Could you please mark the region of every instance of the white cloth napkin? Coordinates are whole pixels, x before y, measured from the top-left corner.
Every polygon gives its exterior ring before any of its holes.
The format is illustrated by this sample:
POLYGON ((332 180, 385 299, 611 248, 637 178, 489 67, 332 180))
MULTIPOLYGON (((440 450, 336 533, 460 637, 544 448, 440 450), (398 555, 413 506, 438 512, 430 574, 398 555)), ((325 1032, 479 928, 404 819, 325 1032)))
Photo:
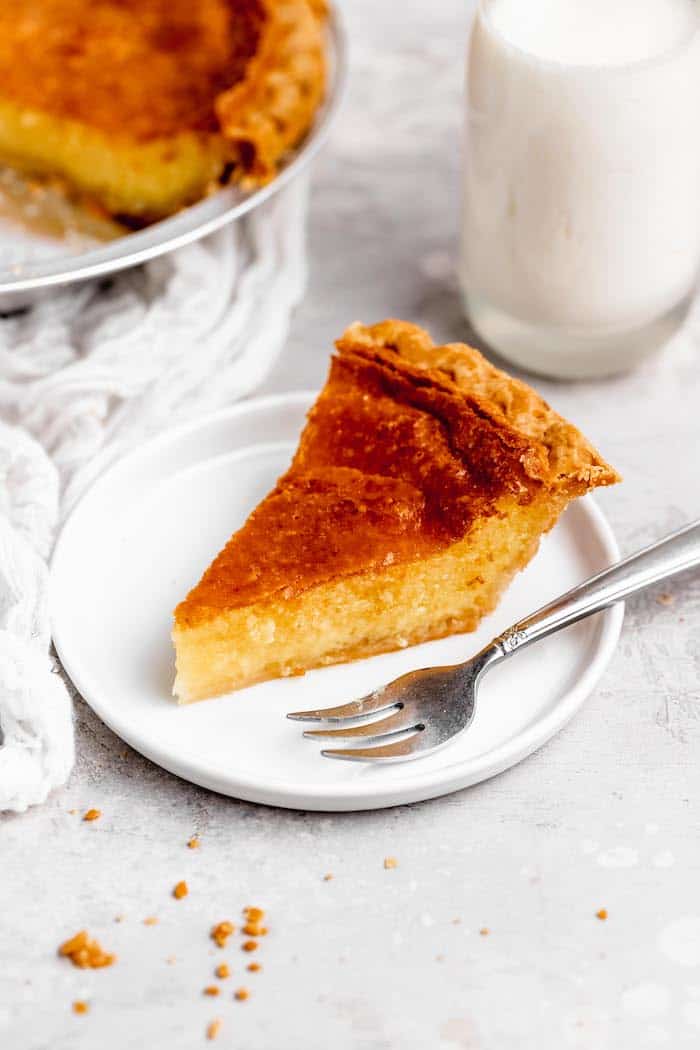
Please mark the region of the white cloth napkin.
POLYGON ((25 313, 0 320, 0 810, 21 811, 45 800, 50 790, 66 781, 73 763, 73 732, 69 697, 49 653, 48 560, 58 523, 92 479, 123 451, 173 423, 228 404, 250 393, 262 381, 286 339, 292 309, 302 296, 306 279, 305 235, 307 187, 304 179, 296 181, 246 218, 200 242, 100 284, 92 283, 47 297, 25 313))

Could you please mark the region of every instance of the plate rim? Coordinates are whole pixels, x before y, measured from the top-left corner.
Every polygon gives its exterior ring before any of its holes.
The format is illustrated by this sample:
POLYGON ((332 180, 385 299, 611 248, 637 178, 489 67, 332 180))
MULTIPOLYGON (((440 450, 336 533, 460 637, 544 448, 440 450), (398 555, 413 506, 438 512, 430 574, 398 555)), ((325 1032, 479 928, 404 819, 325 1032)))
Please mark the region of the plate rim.
MULTIPOLYGON (((219 775, 208 772, 201 760, 173 758, 156 744, 144 743, 142 739, 100 702, 98 687, 93 688, 89 678, 64 651, 60 623, 55 618, 54 579, 74 521, 86 501, 93 500, 115 471, 128 471, 131 463, 158 450, 159 446, 180 440, 189 434, 249 414, 285 407, 310 407, 319 392, 306 390, 253 398, 201 416, 160 433, 118 458, 86 488, 62 525, 50 561, 50 619, 52 639, 63 668, 82 698, 107 727, 144 757, 182 779, 234 799, 288 809, 334 812, 385 808, 438 797, 485 781, 522 761, 554 737, 580 709, 604 673, 616 649, 624 617, 624 602, 599 613, 598 638, 592 642, 593 656, 578 680, 559 698, 552 709, 514 737, 475 758, 463 759, 421 774, 419 761, 404 764, 408 774, 388 782, 385 790, 373 785, 364 786, 356 780, 348 784, 332 785, 301 782, 290 789, 288 782, 265 777, 264 784, 249 775, 228 776, 225 787, 219 775)), ((611 563, 621 557, 617 541, 608 520, 590 494, 577 500, 575 506, 588 518, 611 563)))
POLYGON ((0 298, 22 293, 67 286, 91 279, 101 278, 137 266, 196 241, 241 218, 261 205, 284 188, 306 168, 325 142, 344 98, 348 73, 348 40, 338 3, 329 6, 327 29, 331 73, 326 97, 310 130, 289 161, 270 182, 234 200, 235 195, 241 191, 234 187, 227 187, 171 216, 166 217, 137 232, 127 234, 103 245, 75 255, 27 265, 24 272, 0 271, 0 298))

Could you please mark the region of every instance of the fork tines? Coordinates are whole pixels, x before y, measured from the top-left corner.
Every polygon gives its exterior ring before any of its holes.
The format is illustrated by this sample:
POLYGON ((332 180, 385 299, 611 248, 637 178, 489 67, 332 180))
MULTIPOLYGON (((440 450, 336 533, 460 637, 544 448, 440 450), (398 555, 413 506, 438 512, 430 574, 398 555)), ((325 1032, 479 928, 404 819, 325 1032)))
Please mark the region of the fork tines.
POLYGON ((380 759, 387 760, 405 758, 421 748, 415 746, 425 726, 416 721, 415 714, 400 701, 393 699, 383 688, 359 700, 329 708, 289 713, 287 717, 293 720, 325 723, 329 728, 306 730, 303 735, 310 739, 360 741, 366 746, 360 747, 321 750, 324 757, 361 761, 380 759))

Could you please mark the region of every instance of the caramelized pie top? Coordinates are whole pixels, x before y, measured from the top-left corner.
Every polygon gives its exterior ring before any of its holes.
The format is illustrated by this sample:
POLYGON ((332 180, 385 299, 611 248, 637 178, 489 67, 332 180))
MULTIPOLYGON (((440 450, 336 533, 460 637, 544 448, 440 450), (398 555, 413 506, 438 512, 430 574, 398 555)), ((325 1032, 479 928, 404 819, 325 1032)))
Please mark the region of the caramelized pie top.
POLYGON ((530 388, 492 367, 477 351, 460 344, 436 347, 422 329, 396 320, 369 327, 355 324, 339 339, 326 386, 312 409, 290 468, 223 550, 174 615, 179 626, 193 626, 225 610, 276 597, 290 598, 317 584, 428 555, 465 536, 477 520, 499 513, 499 504, 505 497, 526 504, 544 490, 566 489, 573 496, 595 486, 612 484, 618 477, 576 429, 553 412, 530 388))
POLYGON ((242 79, 247 64, 256 49, 262 23, 262 11, 257 0, 126 0, 4 0, 0 7, 0 82, 2 93, 27 107, 46 110, 59 117, 75 118, 109 132, 127 132, 139 140, 170 135, 186 129, 213 131, 217 126, 214 104, 217 95, 242 79))
POLYGON ((242 160, 254 175, 266 177, 276 159, 309 125, 323 92, 325 65, 322 32, 322 4, 317 0, 4 0, 0 5, 0 95, 21 106, 87 124, 104 132, 140 141, 171 137, 185 131, 218 134, 248 149, 242 160))

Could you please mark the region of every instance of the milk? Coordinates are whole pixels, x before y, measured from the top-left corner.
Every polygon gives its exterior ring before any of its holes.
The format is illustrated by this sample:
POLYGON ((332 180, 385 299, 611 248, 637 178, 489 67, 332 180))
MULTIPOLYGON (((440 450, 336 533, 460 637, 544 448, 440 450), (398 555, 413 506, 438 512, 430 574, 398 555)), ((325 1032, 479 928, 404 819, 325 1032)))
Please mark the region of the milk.
POLYGON ((501 353, 529 369, 559 376, 599 375, 625 369, 660 346, 682 321, 700 268, 700 19, 697 0, 482 0, 471 35, 467 83, 467 140, 465 162, 461 282, 471 319, 478 332, 501 353))
POLYGON ((698 23, 694 0, 569 0, 494 0, 485 5, 486 21, 503 41, 528 53, 531 57, 561 64, 618 65, 643 61, 667 54, 690 38, 698 23))

